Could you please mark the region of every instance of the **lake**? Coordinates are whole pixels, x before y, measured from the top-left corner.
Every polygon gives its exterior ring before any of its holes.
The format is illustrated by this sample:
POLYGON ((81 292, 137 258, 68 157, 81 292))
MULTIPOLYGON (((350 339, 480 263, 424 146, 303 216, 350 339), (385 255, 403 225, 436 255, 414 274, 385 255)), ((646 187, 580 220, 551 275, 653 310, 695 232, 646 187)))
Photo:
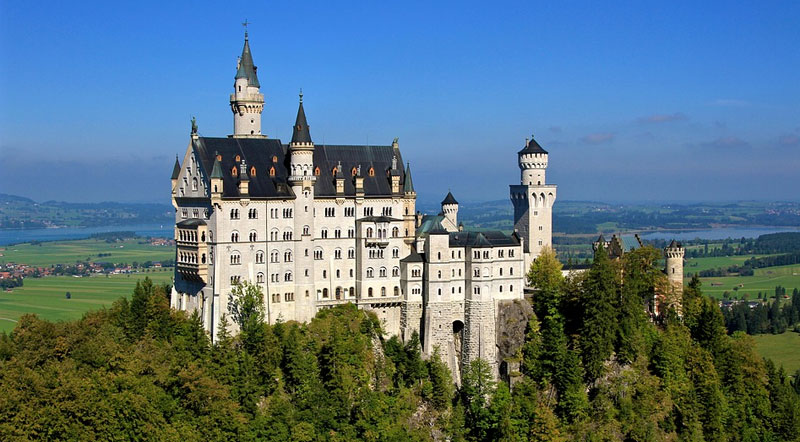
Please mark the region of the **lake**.
MULTIPOLYGON (((91 234, 118 231, 132 231, 142 236, 173 238, 173 225, 145 224, 137 224, 135 225, 125 225, 84 228, 66 228, 15 230, 0 230, 0 245, 4 245, 34 241, 49 241, 79 239, 88 238, 91 234)), ((764 234, 784 232, 799 232, 800 228, 794 227, 773 228, 769 227, 727 227, 723 228, 689 231, 662 231, 652 232, 640 235, 642 239, 647 240, 663 239, 668 240, 674 239, 684 241, 698 238, 702 239, 715 240, 730 238, 755 238, 764 234)))
POLYGON ((773 233, 788 232, 800 232, 800 228, 796 227, 726 227, 721 228, 691 231, 662 231, 652 232, 639 235, 644 240, 669 240, 674 239, 682 241, 697 239, 720 240, 730 238, 734 239, 743 238, 756 238, 761 235, 773 233))
POLYGON ((0 245, 4 245, 35 241, 50 241, 63 240, 84 239, 95 233, 102 233, 118 231, 132 231, 141 236, 172 238, 174 234, 173 225, 145 224, 136 224, 132 225, 123 225, 107 226, 84 228, 57 228, 35 229, 0 230, 0 245))

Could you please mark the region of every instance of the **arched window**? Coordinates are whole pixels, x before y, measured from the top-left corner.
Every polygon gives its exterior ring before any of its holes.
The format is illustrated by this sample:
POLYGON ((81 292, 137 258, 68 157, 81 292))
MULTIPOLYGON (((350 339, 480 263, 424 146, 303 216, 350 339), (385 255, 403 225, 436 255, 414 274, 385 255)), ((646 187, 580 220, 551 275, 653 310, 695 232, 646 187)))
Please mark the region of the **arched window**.
POLYGON ((399 277, 400 275, 400 271, 399 267, 393 267, 392 272, 392 276, 395 277, 399 277))
POLYGON ((355 167, 354 166, 351 170, 351 176, 353 176, 353 177, 357 175, 357 168, 355 167))
POLYGON ((286 271, 284 276, 284 280, 285 282, 289 282, 292 281, 292 275, 291 271, 286 271))
POLYGON ((381 296, 384 297, 386 296, 386 287, 381 287, 381 296))
POLYGON ((367 278, 373 278, 374 276, 374 272, 373 268, 369 267, 371 268, 367 268, 366 272, 367 278))
POLYGON ((367 235, 367 238, 372 238, 373 235, 373 231, 372 227, 368 227, 366 231, 367 235))
POLYGON ((320 174, 320 168, 318 167, 316 167, 314 171, 314 175, 317 176, 321 175, 320 174))
POLYGON ((195 192, 198 188, 198 181, 196 177, 192 178, 192 190, 195 190, 195 192))
POLYGON ((374 177, 375 176, 375 172, 373 167, 370 167, 369 172, 368 170, 368 174, 370 177, 374 177))
POLYGON ((230 264, 235 265, 241 264, 241 255, 237 252, 233 252, 230 257, 230 264))
POLYGON ((273 167, 271 167, 269 171, 269 175, 272 177, 274 177, 276 172, 275 173, 275 168, 273 167))
POLYGON ((250 242, 256 242, 257 240, 257 232, 253 230, 249 234, 249 238, 250 242))
POLYGON ((292 252, 291 250, 286 250, 284 253, 284 262, 292 262, 293 257, 292 252))
POLYGON ((256 279, 257 279, 257 283, 264 283, 264 274, 262 273, 258 273, 256 279))
POLYGON ((392 237, 395 238, 399 236, 399 229, 398 227, 394 227, 392 230, 392 237))
POLYGON ((399 258, 399 248, 394 247, 392 251, 392 257, 395 258, 399 258))
POLYGON ((327 288, 324 288, 322 292, 322 297, 324 298, 328 298, 329 294, 329 293, 327 288))
POLYGON ((373 288, 371 287, 369 288, 368 289, 368 297, 373 297, 373 288))
POLYGON ((400 288, 398 286, 394 286, 394 296, 399 296, 400 294, 400 288))
POLYGON ((238 232, 233 231, 231 235, 231 242, 238 242, 239 238, 239 236, 238 232))
POLYGON ((256 252, 255 257, 255 263, 258 264, 263 264, 264 262, 264 252, 260 250, 256 252))
POLYGON ((231 170, 231 175, 235 177, 236 175, 237 177, 238 173, 236 166, 233 166, 231 170))
POLYGON ((386 277, 386 269, 385 267, 381 267, 379 271, 380 278, 381 277, 386 277))
POLYGON ((250 171, 250 176, 256 176, 256 168, 253 166, 251 166, 250 171))
POLYGON ((307 225, 303 227, 303 234, 304 236, 308 236, 309 234, 310 227, 307 225))
POLYGON ((222 156, 218 154, 216 157, 217 162, 218 161, 222 161, 222 156))
POLYGON ((278 159, 277 156, 273 155, 272 160, 273 163, 277 163, 278 159))

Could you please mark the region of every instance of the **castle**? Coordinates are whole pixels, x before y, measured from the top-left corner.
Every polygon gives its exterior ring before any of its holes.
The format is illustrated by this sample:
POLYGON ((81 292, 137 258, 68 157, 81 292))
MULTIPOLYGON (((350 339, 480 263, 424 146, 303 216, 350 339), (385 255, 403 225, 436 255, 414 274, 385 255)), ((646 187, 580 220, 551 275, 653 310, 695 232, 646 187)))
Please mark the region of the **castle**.
POLYGON ((177 157, 172 176, 172 203, 176 210, 176 268, 170 305, 177 309, 200 312, 205 329, 216 339, 221 318, 227 311, 232 286, 246 279, 263 289, 267 321, 310 321, 319 310, 348 302, 375 313, 382 322, 385 332, 405 340, 418 331, 426 355, 437 350, 455 374, 478 356, 498 370, 496 319, 501 304, 523 299, 526 269, 542 249, 552 243, 552 208, 556 198, 556 186, 545 182, 549 154, 532 138, 518 153, 520 183, 509 187, 514 209, 514 234, 495 231, 463 231, 458 220, 458 201, 448 192, 438 215, 418 215, 410 165, 404 161, 397 138, 390 145, 320 145, 313 142, 301 93, 291 141, 287 144, 261 133, 261 114, 265 103, 246 33, 229 104, 234 115, 233 135, 217 138, 199 136, 193 120, 190 142, 181 162, 177 157))

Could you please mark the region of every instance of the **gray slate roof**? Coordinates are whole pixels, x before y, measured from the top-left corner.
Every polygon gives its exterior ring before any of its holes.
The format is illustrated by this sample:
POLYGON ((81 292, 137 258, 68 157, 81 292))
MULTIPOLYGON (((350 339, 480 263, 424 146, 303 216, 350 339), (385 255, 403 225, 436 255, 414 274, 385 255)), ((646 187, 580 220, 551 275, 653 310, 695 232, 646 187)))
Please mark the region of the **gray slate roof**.
POLYGON ((180 165, 177 155, 176 154, 176 159, 171 177, 174 180, 178 178, 180 173, 181 168, 180 165))
POLYGON ((518 239, 513 236, 508 235, 500 231, 492 230, 488 231, 473 231, 451 232, 449 242, 450 247, 490 247, 513 246, 519 245, 518 239))
MULTIPOLYGON (((205 172, 212 171, 212 177, 216 175, 215 164, 216 153, 221 156, 219 172, 223 180, 223 197, 239 197, 238 187, 239 176, 232 176, 232 168, 240 166, 235 160, 236 155, 245 160, 249 171, 251 166, 255 166, 256 174, 250 177, 248 193, 250 198, 295 198, 288 181, 289 165, 288 145, 283 145, 279 139, 259 138, 224 138, 198 137, 193 144, 205 172), (271 167, 275 168, 275 177, 270 177, 269 171, 271 167)), ((318 145, 314 147, 313 159, 315 166, 321 168, 314 185, 315 196, 336 196, 334 168, 341 162, 346 196, 355 196, 355 186, 351 170, 361 165, 365 196, 392 196, 390 179, 388 175, 394 155, 398 157, 398 166, 403 178, 407 176, 401 160, 399 149, 388 146, 318 145), (374 176, 368 176, 370 167, 374 168, 374 176)))
POLYGON ((312 142, 308 125, 305 114, 301 95, 298 111, 295 124, 293 128, 293 135, 291 141, 293 143, 308 143, 312 142))
POLYGON ((455 204, 457 205, 458 203, 450 191, 448 193, 445 198, 441 203, 442 205, 451 204, 455 204))
POLYGON ((537 153, 544 154, 549 153, 541 147, 535 140, 536 139, 531 138, 528 142, 526 146, 520 151, 517 153, 520 154, 537 153))

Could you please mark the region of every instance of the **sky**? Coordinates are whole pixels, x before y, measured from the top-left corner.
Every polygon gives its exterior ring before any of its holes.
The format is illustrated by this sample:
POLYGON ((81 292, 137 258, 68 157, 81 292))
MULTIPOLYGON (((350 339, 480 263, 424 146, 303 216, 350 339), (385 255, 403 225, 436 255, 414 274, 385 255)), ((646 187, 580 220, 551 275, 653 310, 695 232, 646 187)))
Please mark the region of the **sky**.
POLYGON ((506 199, 509 185, 520 182, 516 153, 531 134, 550 154, 547 181, 559 185, 559 199, 613 202, 675 201, 800 200, 800 2, 695 1, 565 2, 199 2, 16 2, 0 0, 0 192, 38 200, 168 202, 174 155, 184 153, 189 141, 190 119, 195 116, 202 136, 227 136, 234 125, 228 101, 243 41, 242 21, 249 21, 250 44, 266 101, 261 131, 288 143, 301 87, 312 136, 316 144, 388 144, 398 136, 404 161, 410 162, 420 201, 439 201, 450 189, 461 202, 506 199))

